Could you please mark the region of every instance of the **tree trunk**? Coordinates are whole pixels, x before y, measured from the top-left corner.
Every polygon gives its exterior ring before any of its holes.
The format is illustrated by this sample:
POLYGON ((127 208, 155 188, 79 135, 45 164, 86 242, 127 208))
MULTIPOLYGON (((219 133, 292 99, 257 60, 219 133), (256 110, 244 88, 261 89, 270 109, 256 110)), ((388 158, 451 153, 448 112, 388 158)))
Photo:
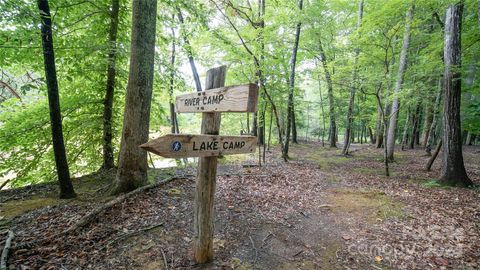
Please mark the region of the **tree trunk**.
POLYGON ((405 122, 403 134, 401 144, 401 150, 404 151, 405 149, 405 147, 408 142, 407 143, 408 135, 408 129, 410 125, 410 118, 411 112, 410 107, 408 107, 407 112, 407 117, 405 122))
POLYGON ((176 117, 174 98, 173 93, 174 89, 175 73, 175 69, 176 47, 175 32, 174 28, 171 28, 172 36, 172 46, 170 64, 170 78, 169 99, 170 114, 171 124, 171 133, 179 133, 178 130, 177 115, 176 117))
POLYGON ((430 157, 425 168, 427 170, 425 171, 430 171, 432 166, 438 155, 441 149, 442 145, 442 140, 440 140, 439 143, 438 143, 433 155, 430 157))
POLYGON ((310 103, 307 103, 307 122, 305 134, 305 139, 308 143, 309 139, 308 134, 310 127, 310 103))
POLYGON ((147 152, 138 146, 148 141, 149 129, 151 98, 152 94, 154 63, 157 0, 134 0, 132 4, 132 23, 131 52, 129 76, 127 88, 126 99, 119 164, 113 193, 117 194, 131 191, 147 183, 147 152))
MULTIPOLYGON (((322 147, 326 146, 325 145, 324 142, 325 128, 326 130, 325 116, 323 100, 323 97, 321 89, 320 78, 320 74, 318 77, 319 86, 320 104, 322 116, 322 126, 321 135, 322 147)), ((316 63, 317 65, 317 62, 316 63)))
POLYGON ((429 101, 429 104, 425 105, 427 106, 425 110, 426 112, 425 119, 423 126, 422 146, 422 147, 426 147, 427 143, 428 143, 428 139, 431 125, 433 120, 433 115, 434 107, 429 101))
POLYGON ((368 125, 368 130, 370 139, 370 143, 373 144, 375 144, 376 140, 375 142, 375 136, 374 136, 372 128, 369 126, 368 125))
POLYGON ((377 114, 376 133, 376 138, 375 140, 376 148, 381 148, 383 144, 383 127, 381 115, 382 109, 380 105, 377 105, 377 114))
POLYGON ((53 42, 52 33, 52 24, 48 0, 38 0, 37 2, 40 13, 41 21, 41 32, 44 60, 45 74, 46 78, 48 99, 49 105, 52 141, 58 179, 60 190, 59 198, 72 198, 76 197, 72 183, 70 178, 68 162, 67 161, 63 135, 59 93, 58 89, 53 42))
POLYGON ((472 136, 471 132, 467 132, 467 135, 465 141, 465 145, 471 145, 471 140, 472 136))
MULTIPOLYGON (((192 49, 190 43, 186 34, 182 31, 185 46, 184 49, 186 50, 188 58, 191 68, 197 91, 202 91, 202 86, 200 80, 199 74, 198 73, 193 55, 192 49)), ((181 22, 182 26, 184 26, 184 19, 180 9, 178 9, 177 8, 179 21, 181 22)))
POLYGON ((292 110, 292 142, 296 144, 298 144, 297 135, 296 115, 295 114, 295 106, 293 103, 292 110))
MULTIPOLYGON (((214 222, 214 198, 216 185, 217 157, 200 157, 198 161, 194 209, 194 230, 195 234, 194 245, 194 255, 196 263, 205 263, 213 260, 213 244, 214 222)), ((201 134, 218 135, 221 121, 221 113, 202 113, 202 121, 201 134)), ((226 71, 226 65, 221 67, 212 69, 207 72, 205 87, 207 89, 217 88, 225 85, 226 71)))
POLYGON ((443 78, 439 76, 438 83, 438 88, 434 106, 432 118, 432 122, 429 128, 428 136, 427 140, 427 144, 425 148, 426 153, 429 157, 431 154, 431 148, 434 143, 435 139, 436 132, 438 119, 440 108, 440 104, 442 99, 443 91, 443 78))
POLYGON ((259 109, 260 113, 258 119, 258 142, 259 146, 263 146, 265 151, 265 119, 266 103, 265 92, 264 90, 266 86, 266 79, 263 72, 265 56, 264 55, 264 48, 265 46, 263 33, 265 26, 264 16, 265 12, 265 0, 258 0, 258 14, 260 25, 261 30, 258 35, 261 49, 260 62, 257 68, 258 78, 258 83, 260 87, 260 104, 259 109))
POLYGON ((410 142, 410 149, 414 149, 415 145, 415 142, 418 142, 418 128, 420 120, 420 112, 421 106, 421 102, 420 100, 417 104, 416 108, 415 113, 413 116, 412 123, 412 136, 410 142))
POLYGON ((387 157, 390 161, 394 161, 395 135, 399 106, 399 99, 398 95, 402 87, 403 81, 407 63, 407 58, 410 40, 410 33, 411 23, 413 19, 414 5, 413 3, 407 12, 406 17, 405 28, 403 40, 403 44, 401 52, 398 72, 395 86, 394 91, 394 97, 393 102, 391 108, 391 114, 389 123, 387 140, 386 144, 388 156, 387 157))
POLYGON ((454 5, 450 5, 446 12, 444 48, 445 70, 444 76, 445 80, 445 87, 444 110, 443 116, 444 128, 443 142, 444 142, 443 160, 442 175, 440 179, 440 183, 456 186, 469 186, 473 184, 467 174, 464 166, 462 148, 461 126, 460 119, 461 87, 461 27, 463 8, 463 2, 454 5))
MULTIPOLYGON (((296 61, 299 41, 300 37, 301 27, 301 22, 297 22, 296 29, 295 40, 291 58, 290 65, 291 69, 290 73, 289 86, 288 105, 286 126, 285 139, 282 154, 282 156, 286 162, 288 158, 289 144, 289 140, 291 129, 291 124, 293 120, 294 95, 295 79, 295 75, 296 61)), ((303 7, 303 0, 300 0, 298 5, 300 12, 303 7)))
POLYGON ((273 121, 273 110, 271 107, 270 112, 270 119, 269 124, 268 141, 267 148, 268 152, 270 150, 271 140, 272 127, 273 121))
MULTIPOLYGON (((350 140, 353 118, 353 110, 356 91, 357 86, 356 84, 358 69, 358 60, 360 51, 358 47, 355 50, 354 64, 354 68, 352 78, 352 85, 350 91, 350 96, 348 109, 347 113, 346 126, 344 138, 344 143, 342 151, 342 155, 348 155, 348 152, 350 144, 350 140)), ((362 0, 359 3, 358 9, 357 30, 361 27, 362 20, 363 14, 363 9, 364 1, 362 0)))
POLYGON ((327 94, 329 102, 329 114, 330 120, 329 137, 330 144, 329 142, 330 147, 336 148, 336 131, 335 110, 334 103, 333 88, 333 84, 330 72, 328 68, 328 61, 325 54, 322 43, 320 37, 318 43, 319 44, 320 62, 321 60, 325 75, 327 83, 327 87, 328 91, 327 94))
POLYGON ((103 169, 110 169, 114 167, 114 156, 112 142, 112 123, 113 105, 115 85, 116 69, 117 41, 117 34, 119 19, 119 0, 112 0, 111 3, 110 19, 109 40, 108 40, 110 48, 108 55, 108 61, 106 89, 104 101, 103 122, 103 169))
POLYGON ((258 136, 258 129, 257 118, 257 114, 255 111, 252 115, 252 129, 251 127, 252 135, 254 136, 258 136))

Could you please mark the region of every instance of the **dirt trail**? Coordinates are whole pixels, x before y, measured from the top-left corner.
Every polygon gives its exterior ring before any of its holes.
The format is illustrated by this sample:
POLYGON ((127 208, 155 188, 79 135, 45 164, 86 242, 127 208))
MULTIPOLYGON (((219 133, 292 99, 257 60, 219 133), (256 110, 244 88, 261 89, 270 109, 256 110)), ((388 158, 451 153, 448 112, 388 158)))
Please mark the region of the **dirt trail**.
MULTIPOLYGON (((43 245, 15 251, 9 263, 17 268, 32 269, 149 269, 162 269, 167 264, 169 269, 437 269, 475 269, 479 266, 480 234, 480 197, 478 189, 467 190, 438 187, 430 180, 439 172, 436 166, 431 174, 421 171, 422 162, 421 151, 399 152, 396 163, 392 164, 393 177, 386 179, 382 174, 381 150, 357 145, 352 157, 339 156, 339 150, 323 148, 316 143, 293 145, 290 162, 286 163, 277 158, 279 152, 269 153, 266 167, 244 167, 239 164, 221 166, 217 183, 215 236, 214 247, 217 259, 211 264, 203 267, 192 264, 191 257, 194 182, 192 169, 176 172, 188 178, 175 180, 165 186, 136 196, 109 210, 78 234, 54 240, 43 245), (156 224, 163 224, 157 228, 136 234, 131 233, 156 224)), ((94 197, 107 181, 85 191, 89 201, 71 202, 66 205, 58 204, 26 213, 13 219, 8 226, 18 234, 16 241, 21 243, 35 239, 43 239, 66 227, 105 199, 94 197)), ((474 153, 475 149, 468 149, 466 155, 467 169, 476 183, 480 183, 479 158, 474 153)), ((13 200, 2 205, 2 211, 13 204, 22 202, 13 200)), ((243 162, 251 165, 254 159, 243 162)))

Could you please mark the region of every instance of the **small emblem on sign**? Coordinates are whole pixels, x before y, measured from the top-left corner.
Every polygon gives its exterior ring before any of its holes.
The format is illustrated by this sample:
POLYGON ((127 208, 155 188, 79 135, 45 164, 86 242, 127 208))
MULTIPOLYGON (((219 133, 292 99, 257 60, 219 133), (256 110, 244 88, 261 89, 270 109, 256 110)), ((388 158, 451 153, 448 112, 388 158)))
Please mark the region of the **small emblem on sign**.
POLYGON ((178 141, 174 141, 172 144, 172 150, 175 152, 177 152, 181 150, 182 146, 182 144, 178 141))

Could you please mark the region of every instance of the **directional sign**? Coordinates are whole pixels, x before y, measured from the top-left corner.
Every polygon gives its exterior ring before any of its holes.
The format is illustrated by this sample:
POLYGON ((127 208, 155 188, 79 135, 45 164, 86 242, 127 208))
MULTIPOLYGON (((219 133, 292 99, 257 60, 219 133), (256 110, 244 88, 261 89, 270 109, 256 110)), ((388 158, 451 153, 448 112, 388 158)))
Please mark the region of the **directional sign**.
POLYGON ((148 151, 167 158, 194 157, 204 157, 235 154, 250 153, 255 152, 257 138, 253 136, 231 136, 203 135, 170 134, 150 141, 140 146, 142 148, 148 151))
POLYGON ((189 94, 181 95, 176 97, 176 111, 180 113, 189 112, 255 112, 257 108, 258 90, 258 86, 255 84, 245 84, 247 85, 231 86, 218 88, 189 94))

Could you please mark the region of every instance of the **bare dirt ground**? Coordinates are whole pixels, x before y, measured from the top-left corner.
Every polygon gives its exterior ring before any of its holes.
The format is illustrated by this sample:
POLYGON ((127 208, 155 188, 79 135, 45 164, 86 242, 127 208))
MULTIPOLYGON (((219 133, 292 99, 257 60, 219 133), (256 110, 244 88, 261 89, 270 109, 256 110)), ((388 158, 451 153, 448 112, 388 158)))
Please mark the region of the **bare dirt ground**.
MULTIPOLYGON (((2 246, 6 235, 3 231, 8 228, 15 232, 14 248, 8 262, 11 269, 448 269, 478 269, 480 265, 480 188, 465 189, 441 187, 432 180, 439 176, 439 160, 435 164, 431 173, 424 172, 423 167, 427 160, 422 150, 397 151, 396 162, 391 165, 392 177, 383 177, 382 151, 366 145, 353 145, 354 150, 351 157, 339 156, 339 150, 324 148, 319 143, 304 143, 292 146, 290 163, 281 162, 278 151, 267 154, 267 167, 242 166, 240 162, 221 166, 217 179, 215 236, 214 245, 216 256, 212 264, 205 266, 194 265, 191 254, 193 211, 194 174, 193 169, 166 172, 154 170, 149 174, 159 182, 170 172, 179 177, 160 187, 134 196, 99 215, 96 220, 78 232, 52 239, 48 238, 67 228, 92 209, 110 199, 106 195, 113 173, 83 177, 74 182, 80 197, 66 202, 54 199, 56 186, 50 185, 1 192, 0 227, 2 246), (33 240, 38 240, 40 244, 21 246, 33 240)), ((479 148, 467 147, 464 152, 468 174, 476 184, 480 184, 480 165, 479 148)), ((253 164, 253 158, 242 164, 253 164)))

